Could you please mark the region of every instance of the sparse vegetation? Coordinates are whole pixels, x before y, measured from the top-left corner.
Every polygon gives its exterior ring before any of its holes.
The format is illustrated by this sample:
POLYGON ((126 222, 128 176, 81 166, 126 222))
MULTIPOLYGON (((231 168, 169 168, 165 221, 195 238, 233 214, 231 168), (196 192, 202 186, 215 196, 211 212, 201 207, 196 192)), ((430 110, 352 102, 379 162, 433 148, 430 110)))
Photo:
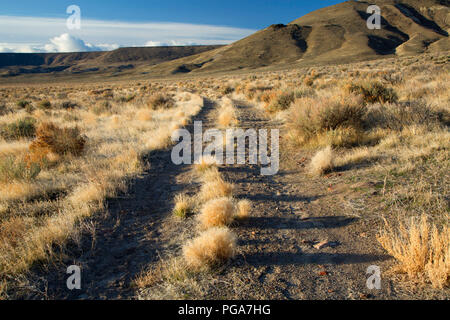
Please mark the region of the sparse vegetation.
POLYGON ((26 117, 18 120, 8 124, 4 124, 0 126, 0 136, 7 140, 15 140, 23 138, 31 138, 35 136, 36 130, 36 120, 30 117, 26 117))
POLYGON ((196 238, 188 242, 183 248, 183 255, 188 267, 197 270, 203 270, 207 268, 215 267, 233 257, 236 253, 236 237, 229 229, 221 227, 223 228, 212 228, 206 231, 205 231, 196 238))

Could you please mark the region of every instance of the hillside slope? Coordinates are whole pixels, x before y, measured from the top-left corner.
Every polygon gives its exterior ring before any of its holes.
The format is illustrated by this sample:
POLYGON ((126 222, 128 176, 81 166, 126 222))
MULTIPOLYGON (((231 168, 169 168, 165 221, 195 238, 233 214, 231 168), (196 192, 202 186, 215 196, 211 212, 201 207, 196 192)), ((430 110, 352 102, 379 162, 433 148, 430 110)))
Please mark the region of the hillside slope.
POLYGON ((385 56, 419 54, 428 51, 446 51, 450 49, 448 36, 450 19, 449 1, 439 0, 375 0, 370 2, 360 1, 349 1, 312 12, 286 25, 273 25, 231 45, 201 54, 157 65, 149 69, 154 74, 168 74, 193 72, 224 71, 288 64, 330 63, 360 61, 385 56), (368 30, 366 22, 369 16, 366 12, 370 4, 377 4, 382 10, 382 30, 368 30))

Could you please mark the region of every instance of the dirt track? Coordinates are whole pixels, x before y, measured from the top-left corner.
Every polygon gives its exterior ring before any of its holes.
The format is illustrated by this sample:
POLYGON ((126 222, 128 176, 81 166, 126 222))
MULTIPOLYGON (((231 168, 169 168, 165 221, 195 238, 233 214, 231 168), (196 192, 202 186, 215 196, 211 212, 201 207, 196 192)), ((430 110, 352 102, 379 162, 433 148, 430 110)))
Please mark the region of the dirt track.
MULTIPOLYGON (((249 199, 255 204, 252 216, 248 221, 232 226, 239 239, 239 255, 220 271, 212 275, 204 285, 203 296, 185 296, 189 298, 224 299, 390 299, 449 298, 449 291, 425 290, 401 285, 387 277, 382 277, 382 290, 369 290, 366 286, 368 266, 375 265, 381 267, 382 272, 387 271, 392 264, 392 259, 384 253, 375 238, 380 220, 375 211, 368 210, 367 199, 354 192, 349 191, 348 180, 354 173, 343 171, 324 178, 312 178, 306 174, 305 164, 309 155, 300 151, 297 155, 282 155, 282 168, 276 176, 260 176, 260 166, 242 165, 220 167, 225 178, 237 185, 235 197, 249 199), (324 248, 316 247, 320 242, 328 242, 329 246, 324 248)), ((170 160, 170 150, 152 153, 147 160, 151 167, 141 178, 134 182, 128 195, 108 201, 107 213, 94 218, 95 236, 86 234, 80 248, 73 246, 70 251, 71 258, 64 261, 64 266, 50 272, 51 276, 40 274, 42 291, 47 293, 34 298, 65 299, 134 299, 137 293, 131 285, 132 281, 146 265, 158 262, 159 258, 179 250, 181 242, 188 234, 192 234, 192 220, 178 222, 170 214, 175 194, 183 191, 193 195, 199 190, 187 166, 174 166, 170 160), (71 292, 65 288, 65 267, 68 263, 82 266, 83 287, 81 291, 71 292)), ((242 102, 237 102, 241 128, 267 129, 280 128, 281 124, 267 119, 262 111, 242 102)), ((209 101, 196 119, 204 121, 204 129, 214 125, 214 103, 209 101)))

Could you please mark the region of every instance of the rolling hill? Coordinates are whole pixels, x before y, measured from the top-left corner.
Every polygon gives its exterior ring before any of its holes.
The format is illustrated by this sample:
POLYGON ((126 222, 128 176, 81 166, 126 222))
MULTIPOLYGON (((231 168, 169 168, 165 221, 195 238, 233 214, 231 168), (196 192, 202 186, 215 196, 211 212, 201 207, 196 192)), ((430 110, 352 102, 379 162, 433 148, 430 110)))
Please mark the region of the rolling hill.
POLYGON ((156 76, 225 72, 240 70, 296 65, 306 65, 326 63, 345 63, 393 56, 416 55, 426 52, 445 51, 450 50, 450 43, 448 35, 450 28, 450 0, 373 0, 369 2, 363 1, 348 1, 312 12, 288 24, 275 24, 248 37, 226 46, 172 47, 146 48, 124 48, 109 52, 74 53, 70 54, 0 54, 0 74, 3 67, 5 76, 24 73, 59 72, 71 74, 87 72, 107 72, 118 73, 128 69, 128 74, 135 73, 156 76), (366 12, 370 4, 377 4, 381 9, 383 27, 379 30, 370 30, 366 23, 369 16, 366 12))

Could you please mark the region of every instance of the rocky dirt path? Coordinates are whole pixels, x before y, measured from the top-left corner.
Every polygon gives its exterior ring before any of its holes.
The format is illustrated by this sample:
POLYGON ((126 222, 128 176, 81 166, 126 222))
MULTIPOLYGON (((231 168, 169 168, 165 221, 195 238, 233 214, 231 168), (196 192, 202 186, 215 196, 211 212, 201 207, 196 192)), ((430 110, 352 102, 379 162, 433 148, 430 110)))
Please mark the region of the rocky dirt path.
MULTIPOLYGON (((225 178, 236 185, 235 198, 250 199, 254 205, 251 218, 232 227, 239 240, 239 254, 222 269, 200 281, 201 295, 184 295, 188 299, 365 299, 446 298, 435 291, 432 295, 417 290, 398 286, 388 277, 382 276, 382 290, 369 290, 365 284, 369 276, 366 272, 369 266, 379 266, 382 272, 387 271, 394 261, 383 252, 375 238, 380 219, 367 210, 367 198, 349 191, 348 180, 352 173, 340 172, 324 178, 311 178, 306 172, 305 165, 309 160, 307 154, 300 151, 295 155, 284 155, 281 159, 282 166, 280 172, 273 176, 261 176, 259 166, 253 165, 222 166, 220 170, 225 178)), ((194 196, 198 191, 199 185, 195 181, 189 166, 174 166, 170 158, 171 150, 154 152, 147 158, 152 167, 139 179, 135 181, 128 195, 108 201, 107 216, 101 215, 94 219, 95 235, 86 235, 81 246, 72 248, 71 259, 66 260, 63 267, 50 271, 44 276, 45 282, 45 298, 56 299, 127 299, 144 298, 131 285, 136 276, 147 266, 158 263, 162 257, 179 254, 181 243, 193 235, 193 218, 181 222, 171 216, 174 195, 181 192, 194 196), (65 267, 70 264, 82 265, 83 289, 72 292, 66 289, 65 267)), ((265 118, 264 112, 242 101, 236 101, 241 128, 266 129, 281 128, 282 123, 265 118)), ((194 120, 203 120, 204 130, 215 126, 215 103, 207 101, 203 110, 194 120)))
MULTIPOLYGON (((40 289, 34 298, 59 299, 128 299, 134 297, 134 289, 131 284, 136 277, 148 264, 160 259, 159 253, 171 248, 170 236, 171 232, 165 231, 168 227, 165 223, 172 210, 174 195, 180 190, 188 188, 185 184, 176 181, 177 177, 187 171, 190 167, 174 165, 171 159, 171 148, 153 152, 144 161, 149 164, 149 169, 133 182, 127 193, 116 198, 107 200, 106 210, 92 218, 90 223, 94 226, 93 231, 83 235, 80 245, 69 245, 68 256, 64 261, 46 271, 37 272, 34 279, 40 289), (70 265, 81 266, 82 290, 68 290, 66 284, 66 268, 70 265)), ((205 99, 204 107, 193 120, 206 122, 215 106, 215 102, 205 99)), ((185 128, 193 132, 192 123, 185 128)))
MULTIPOLYGON (((432 290, 428 292, 415 288, 399 286, 388 277, 383 275, 392 265, 393 259, 386 255, 376 240, 376 235, 379 229, 380 217, 368 210, 368 198, 351 189, 349 179, 355 173, 337 173, 324 178, 311 178, 306 172, 305 164, 309 161, 308 155, 300 151, 295 155, 283 155, 281 161, 282 168, 276 176, 260 176, 260 167, 247 165, 226 167, 221 169, 225 177, 237 185, 235 197, 252 200, 254 207, 252 217, 246 222, 233 227, 238 236, 240 253, 236 260, 228 266, 210 294, 210 298, 249 299, 364 299, 445 298, 445 293, 432 290), (371 290, 367 288, 367 280, 370 275, 366 273, 369 266, 379 266, 382 273, 381 290, 371 290)), ((267 120, 263 111, 241 101, 236 101, 239 112, 240 127, 246 129, 250 128, 259 129, 281 128, 281 122, 267 120)))

